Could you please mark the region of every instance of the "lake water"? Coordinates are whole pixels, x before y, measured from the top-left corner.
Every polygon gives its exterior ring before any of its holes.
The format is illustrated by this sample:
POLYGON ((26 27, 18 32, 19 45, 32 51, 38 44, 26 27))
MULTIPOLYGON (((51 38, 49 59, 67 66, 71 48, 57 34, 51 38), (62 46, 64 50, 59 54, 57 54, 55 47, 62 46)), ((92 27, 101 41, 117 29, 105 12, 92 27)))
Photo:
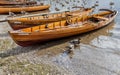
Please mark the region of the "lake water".
MULTIPOLYGON (((101 29, 88 33, 82 35, 74 36, 62 39, 49 42, 46 43, 42 45, 38 45, 29 47, 21 47, 15 44, 13 40, 10 37, 7 32, 11 30, 12 30, 9 26, 7 22, 1 22, 0 25, 0 55, 1 59, 2 59, 8 58, 12 56, 22 61, 27 60, 30 62, 35 63, 45 63, 50 65, 53 64, 62 70, 59 71, 62 72, 61 74, 65 72, 69 73, 69 75, 119 75, 120 73, 120 13, 118 13, 118 14, 114 21, 109 25, 101 29), (76 47, 73 47, 74 45, 70 43, 70 42, 74 40, 78 40, 81 39, 79 44, 76 45, 76 47), (68 47, 72 47, 72 51, 70 52, 69 53, 68 47), (64 72, 62 71, 63 69, 64 71, 64 72)), ((84 4, 86 4, 83 6, 88 7, 91 7, 98 1, 99 6, 97 7, 96 7, 95 11, 96 13, 98 9, 102 8, 106 8, 116 10, 119 12, 120 12, 120 4, 119 6, 120 0, 84 0, 85 2, 86 3, 82 3, 84 2, 80 0, 52 0, 48 1, 41 1, 47 4, 51 4, 52 6, 51 5, 50 11, 53 12, 60 10, 61 11, 68 10, 72 10, 72 7, 78 5, 76 6, 81 6, 84 4), (110 4, 110 2, 114 2, 114 4, 112 7, 108 4, 110 4)), ((1 20, 2 18, 7 17, 4 15, 0 15, 1 20)))

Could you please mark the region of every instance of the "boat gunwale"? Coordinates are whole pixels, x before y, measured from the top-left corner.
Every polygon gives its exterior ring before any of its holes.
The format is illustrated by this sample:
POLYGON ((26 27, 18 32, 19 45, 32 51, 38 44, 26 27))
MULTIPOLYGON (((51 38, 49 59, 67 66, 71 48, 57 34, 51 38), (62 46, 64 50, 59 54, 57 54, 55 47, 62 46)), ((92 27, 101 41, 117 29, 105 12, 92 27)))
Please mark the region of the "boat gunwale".
POLYGON ((31 7, 35 7, 44 6, 42 7, 46 6, 50 7, 50 5, 49 4, 45 5, 39 5, 41 4, 37 5, 36 4, 32 5, 26 5, 20 6, 22 5, 16 5, 16 7, 14 6, 0 6, 0 8, 22 8, 31 7))

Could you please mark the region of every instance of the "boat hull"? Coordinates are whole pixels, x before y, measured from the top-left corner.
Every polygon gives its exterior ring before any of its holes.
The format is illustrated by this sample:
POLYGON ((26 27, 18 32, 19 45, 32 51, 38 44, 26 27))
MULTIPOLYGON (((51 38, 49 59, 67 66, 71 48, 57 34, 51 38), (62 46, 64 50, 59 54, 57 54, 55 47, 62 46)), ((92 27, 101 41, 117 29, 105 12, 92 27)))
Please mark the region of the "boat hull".
POLYGON ((21 6, 17 7, 19 6, 14 7, 10 6, 4 6, 6 7, 2 6, 0 7, 0 11, 1 9, 0 14, 6 14, 10 12, 19 13, 22 11, 32 12, 33 11, 38 11, 42 10, 49 9, 50 6, 48 5, 32 5, 34 6, 29 6, 19 7, 21 6))
POLYGON ((14 2, 8 1, 7 1, 3 0, 5 1, 0 1, 0 5, 3 5, 1 6, 6 5, 4 6, 9 5, 24 5, 24 4, 28 5, 33 4, 37 4, 37 2, 35 1, 28 1, 22 2, 18 2, 12 1, 14 2))
POLYGON ((68 37, 74 35, 80 34, 92 31, 98 29, 99 29, 105 26, 109 25, 109 23, 111 23, 114 19, 116 15, 116 13, 114 16, 105 21, 102 21, 96 24, 97 23, 94 23, 88 22, 81 25, 78 24, 77 26, 73 25, 72 27, 72 25, 68 26, 64 26, 66 27, 56 29, 47 31, 46 29, 46 31, 42 31, 30 33, 21 33, 9 32, 9 33, 13 39, 18 45, 23 46, 27 46, 40 43, 45 42, 51 40, 57 39, 59 38, 68 37))

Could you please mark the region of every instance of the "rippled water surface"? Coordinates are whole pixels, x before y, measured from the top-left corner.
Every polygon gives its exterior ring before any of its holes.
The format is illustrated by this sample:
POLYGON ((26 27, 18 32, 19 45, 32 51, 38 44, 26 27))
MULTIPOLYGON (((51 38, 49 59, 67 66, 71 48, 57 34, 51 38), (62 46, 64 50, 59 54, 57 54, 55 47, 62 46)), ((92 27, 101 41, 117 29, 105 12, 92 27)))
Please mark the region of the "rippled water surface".
MULTIPOLYGON (((63 74, 72 75, 119 75, 120 73, 120 13, 118 13, 118 14, 114 21, 109 25, 101 29, 88 33, 80 35, 70 37, 53 41, 45 43, 41 45, 37 45, 29 47, 21 47, 15 44, 13 40, 10 37, 7 32, 11 30, 12 30, 8 24, 7 22, 1 22, 0 25, 0 64, 1 64, 1 61, 10 59, 11 58, 10 64, 18 62, 18 61, 22 63, 25 61, 27 61, 34 64, 38 64, 43 63, 49 65, 55 65, 51 68, 55 68, 53 67, 56 66, 58 70, 54 72, 53 71, 53 75, 56 75, 57 73, 63 75, 63 74), (70 42, 78 40, 77 41, 81 42, 77 44, 73 44, 70 42), (70 52, 69 47, 72 47, 72 49, 70 52)), ((97 0, 54 0, 51 0, 47 1, 40 1, 43 2, 46 4, 51 4, 50 12, 61 11, 68 10, 72 10, 72 7, 75 6, 80 6, 91 7, 95 4, 97 0)), ((97 12, 98 9, 103 8, 107 8, 111 9, 116 10, 119 12, 120 12, 120 4, 119 6, 120 0, 98 0, 97 4, 99 5, 95 8, 95 12, 97 12), (110 6, 111 1, 112 2, 114 2, 114 6, 110 6)), ((1 66, 0 71, 1 72, 5 73, 4 72, 5 67, 1 66)), ((0 15, 1 20, 2 19, 6 17, 6 15, 0 15)), ((11 73, 8 68, 8 71, 5 71, 11 74, 11 73)), ((2 62, 4 65, 7 61, 6 60, 6 62, 2 62)), ((8 66, 7 64, 4 66, 8 66)))

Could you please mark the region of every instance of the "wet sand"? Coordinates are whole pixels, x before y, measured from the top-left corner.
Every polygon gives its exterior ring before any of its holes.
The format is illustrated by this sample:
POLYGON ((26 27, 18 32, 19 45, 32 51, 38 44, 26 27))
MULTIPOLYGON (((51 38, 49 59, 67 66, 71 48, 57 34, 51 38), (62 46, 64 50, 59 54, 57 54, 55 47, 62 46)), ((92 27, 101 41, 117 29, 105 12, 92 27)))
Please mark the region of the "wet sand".
MULTIPOLYGON (((119 13, 115 20, 109 25, 103 28, 96 31, 93 31, 89 33, 84 34, 61 39, 45 43, 41 45, 37 45, 29 47, 22 47, 17 45, 11 38, 8 34, 7 32, 11 30, 12 30, 8 24, 7 22, 1 22, 0 25, 0 75, 9 75, 7 74, 13 75, 17 74, 18 75, 119 75, 120 73, 120 46, 119 48, 120 42, 120 31, 119 33, 120 25, 119 27, 120 21, 120 13, 119 13), (73 45, 75 44, 70 43, 70 42, 75 40, 79 40, 81 38, 80 43, 73 45), (69 47, 73 47, 72 48, 70 52, 69 47)), ((79 1, 70 0, 62 1, 58 2, 58 0, 54 1, 54 0, 51 2, 52 6, 49 11, 59 11, 55 9, 57 7, 57 9, 62 10, 71 10, 73 6, 77 5, 81 5, 81 0, 79 1), (57 2, 58 4, 57 6, 56 4, 57 2)), ((115 2, 114 9, 120 11, 120 9, 119 5, 120 1, 119 0, 109 0, 105 1, 103 0, 99 0, 99 5, 96 9, 96 10, 100 8, 110 8, 109 4, 111 1, 115 2)), ((87 5, 84 7, 91 6, 96 2, 92 0, 86 0, 87 5)))

